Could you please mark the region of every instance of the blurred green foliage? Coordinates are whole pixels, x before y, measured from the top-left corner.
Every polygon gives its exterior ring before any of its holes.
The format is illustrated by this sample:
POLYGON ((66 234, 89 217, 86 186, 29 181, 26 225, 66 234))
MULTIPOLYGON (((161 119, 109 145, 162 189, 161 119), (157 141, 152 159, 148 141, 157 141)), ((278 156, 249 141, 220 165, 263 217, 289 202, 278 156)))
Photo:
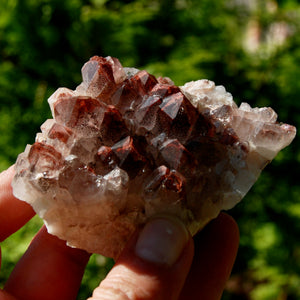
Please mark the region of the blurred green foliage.
MULTIPOLYGON (((0 0, 0 157, 0 171, 14 162, 27 143, 33 143, 35 134, 45 119, 50 117, 50 110, 46 100, 60 85, 74 89, 81 81, 80 67, 93 55, 118 57, 123 65, 147 69, 150 73, 171 77, 178 86, 186 81, 207 78, 225 86, 238 103, 245 100, 253 106, 271 106, 279 113, 279 120, 300 127, 300 5, 297 0, 243 0, 95 0, 0 0)), ((244 299, 267 300, 300 300, 300 190, 298 173, 300 160, 299 137, 290 146, 281 152, 263 174, 244 200, 230 212, 238 222, 241 234, 240 250, 231 278, 223 296, 224 300, 244 299)), ((29 241, 42 223, 36 216, 29 224, 3 243, 3 261, 0 279, 2 285, 17 260, 24 251, 29 241)), ((88 265, 78 299, 85 299, 112 266, 113 262, 101 256, 93 255, 88 265)))

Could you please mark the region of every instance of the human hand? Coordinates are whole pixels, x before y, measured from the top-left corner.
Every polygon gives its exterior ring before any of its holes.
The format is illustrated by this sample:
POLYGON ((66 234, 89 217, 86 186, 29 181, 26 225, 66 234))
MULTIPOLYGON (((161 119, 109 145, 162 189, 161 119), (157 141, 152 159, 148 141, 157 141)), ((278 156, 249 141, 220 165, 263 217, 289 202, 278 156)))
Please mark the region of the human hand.
MULTIPOLYGON (((206 226, 203 230, 192 239, 182 224, 177 220, 169 218, 158 218, 151 221, 140 231, 133 236, 107 276, 94 291, 91 300, 175 299, 196 299, 213 300, 220 299, 226 282, 230 274, 235 259, 238 246, 239 236, 237 225, 233 219, 227 215, 222 213, 219 217, 206 226)), ((24 255, 15 267, 3 290, 0 291, 0 300, 26 300, 75 299, 78 291, 84 270, 90 255, 84 251, 66 246, 65 242, 47 233, 44 226, 35 237, 24 255)), ((13 167, 0 174, 0 242, 25 224, 34 214, 32 208, 27 204, 13 197, 10 184, 14 174, 13 167)))

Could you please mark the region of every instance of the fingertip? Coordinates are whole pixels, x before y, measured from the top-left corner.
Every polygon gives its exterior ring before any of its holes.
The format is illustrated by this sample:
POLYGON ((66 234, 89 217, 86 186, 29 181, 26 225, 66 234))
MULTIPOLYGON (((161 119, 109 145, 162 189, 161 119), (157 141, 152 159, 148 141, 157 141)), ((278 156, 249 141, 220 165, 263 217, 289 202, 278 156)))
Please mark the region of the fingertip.
POLYGON ((194 237, 195 245, 195 253, 191 269, 187 278, 186 283, 183 289, 181 299, 206 299, 215 300, 220 299, 227 281, 230 275, 237 253, 239 242, 239 232, 238 225, 232 217, 225 213, 221 213, 217 218, 213 220, 201 231, 194 237))
POLYGON ((182 222, 175 218, 159 217, 161 218, 156 218, 149 221, 140 233, 137 242, 135 246, 135 254, 139 257, 151 263, 171 266, 177 261, 188 241, 190 237, 189 233, 185 226, 182 222))
POLYGON ((35 214, 34 210, 29 204, 14 197, 11 185, 15 172, 14 171, 14 166, 12 166, 0 174, 0 209, 1 213, 0 224, 0 241, 2 241, 10 235, 16 231, 29 221, 35 214))
POLYGON ((158 299, 177 299, 179 295, 191 265, 194 251, 193 241, 183 225, 167 218, 152 220, 139 232, 133 236, 124 249, 117 260, 115 265, 111 271, 95 291, 92 299, 112 299, 116 300, 127 299, 158 299), (172 250, 172 244, 176 249, 172 250), (169 256, 168 252, 174 252, 169 256))
POLYGON ((214 220, 212 221, 211 225, 219 231, 221 235, 225 236, 232 247, 238 247, 239 243, 240 234, 238 225, 234 218, 228 214, 223 212, 221 212, 218 217, 214 220))

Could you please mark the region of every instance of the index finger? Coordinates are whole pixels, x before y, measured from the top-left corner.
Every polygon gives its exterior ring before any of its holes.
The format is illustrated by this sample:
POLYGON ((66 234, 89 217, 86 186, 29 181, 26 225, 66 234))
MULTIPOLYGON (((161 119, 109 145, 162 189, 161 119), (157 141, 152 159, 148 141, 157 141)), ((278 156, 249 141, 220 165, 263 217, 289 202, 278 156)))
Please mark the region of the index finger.
POLYGON ((25 224, 33 217, 35 213, 30 205, 23 201, 21 201, 14 197, 12 190, 11 183, 14 176, 14 166, 11 166, 10 168, 0 174, 0 242, 2 241, 12 234, 20 228, 25 224))

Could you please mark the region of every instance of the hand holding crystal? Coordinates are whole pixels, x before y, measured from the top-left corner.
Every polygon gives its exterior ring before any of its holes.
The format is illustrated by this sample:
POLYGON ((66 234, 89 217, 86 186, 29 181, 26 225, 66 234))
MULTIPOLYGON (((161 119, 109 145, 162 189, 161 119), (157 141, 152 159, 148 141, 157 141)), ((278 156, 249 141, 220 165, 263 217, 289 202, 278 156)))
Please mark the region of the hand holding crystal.
POLYGON ((290 125, 278 123, 275 111, 270 108, 252 108, 245 102, 238 107, 224 87, 205 79, 187 83, 179 88, 168 78, 157 78, 146 72, 131 68, 124 68, 116 58, 93 57, 82 68, 83 81, 74 91, 66 88, 60 88, 48 99, 53 117, 43 124, 34 144, 27 146, 16 162, 16 174, 12 182, 14 197, 10 185, 13 175, 12 169, 3 175, 0 225, 2 240, 23 225, 34 214, 27 202, 44 221, 45 225, 37 235, 9 278, 4 290, 19 299, 75 299, 84 269, 90 253, 97 253, 114 258, 116 263, 112 270, 95 290, 91 299, 109 300, 158 299, 220 299, 237 251, 238 237, 237 225, 229 216, 219 212, 231 208, 243 198, 257 179, 263 169, 276 155, 279 151, 291 143, 296 134, 296 128, 290 125), (14 196, 24 201, 19 203, 14 196))

